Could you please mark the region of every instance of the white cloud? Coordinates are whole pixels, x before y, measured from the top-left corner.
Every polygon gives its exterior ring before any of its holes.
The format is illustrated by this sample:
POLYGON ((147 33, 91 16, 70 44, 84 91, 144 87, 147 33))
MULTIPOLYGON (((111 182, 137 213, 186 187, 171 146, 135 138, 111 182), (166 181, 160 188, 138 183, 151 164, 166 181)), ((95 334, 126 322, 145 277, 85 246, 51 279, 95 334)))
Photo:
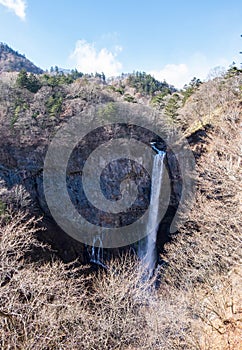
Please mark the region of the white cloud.
POLYGON ((104 72, 108 76, 112 76, 119 75, 122 68, 122 64, 118 61, 117 56, 122 49, 120 46, 116 46, 113 53, 106 48, 99 49, 98 51, 94 43, 89 43, 84 40, 78 40, 75 48, 72 54, 70 55, 70 59, 75 62, 75 65, 78 70, 84 73, 91 73, 100 72, 98 73, 104 72))
POLYGON ((25 20, 26 14, 25 12, 26 8, 26 1, 24 0, 0 0, 0 4, 6 7, 10 10, 14 12, 20 19, 25 20))
POLYGON ((157 79, 161 81, 165 80, 170 84, 174 85, 176 87, 181 87, 181 86, 186 79, 188 74, 189 70, 187 65, 183 63, 179 64, 168 64, 164 66, 164 68, 159 71, 154 71, 148 72, 152 75, 157 79))
POLYGON ((165 79, 168 83, 173 85, 178 88, 183 88, 184 85, 190 82, 193 77, 196 77, 202 80, 204 80, 208 77, 209 71, 213 68, 217 66, 228 66, 229 62, 222 58, 212 62, 207 59, 207 57, 200 53, 195 53, 197 54, 192 55, 188 62, 184 63, 176 64, 168 64, 164 66, 161 70, 152 71, 148 72, 157 79, 161 81, 165 79))

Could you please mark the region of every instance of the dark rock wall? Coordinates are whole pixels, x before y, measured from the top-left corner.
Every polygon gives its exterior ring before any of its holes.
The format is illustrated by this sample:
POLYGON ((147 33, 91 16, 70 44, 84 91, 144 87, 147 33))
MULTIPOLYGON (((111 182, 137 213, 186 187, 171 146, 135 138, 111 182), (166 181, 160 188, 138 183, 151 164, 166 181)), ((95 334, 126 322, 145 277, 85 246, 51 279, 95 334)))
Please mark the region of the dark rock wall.
MULTIPOLYGON (((68 236, 53 220, 49 211, 46 201, 43 188, 43 174, 44 160, 51 134, 51 128, 48 135, 45 129, 37 138, 30 139, 21 137, 21 132, 16 129, 9 132, 9 138, 0 138, 0 178, 4 180, 9 188, 17 184, 22 184, 29 193, 34 204, 35 214, 44 216, 42 225, 47 229, 40 233, 41 238, 51 244, 65 262, 72 260, 79 256, 82 262, 87 262, 89 258, 90 248, 68 236)), ((83 195, 81 179, 82 167, 90 152, 100 144, 112 139, 117 134, 129 137, 132 132, 132 136, 138 140, 142 132, 142 141, 149 145, 155 136, 151 133, 123 124, 119 124, 114 127, 104 127, 96 131, 95 135, 89 134, 74 150, 69 161, 67 171, 67 185, 69 194, 72 201, 78 209, 87 213, 87 219, 108 227, 109 223, 113 224, 113 219, 106 213, 96 215, 83 195)), ((120 162, 114 162, 104 169, 101 179, 104 194, 110 201, 120 197, 120 183, 127 178, 135 181, 138 188, 138 196, 136 202, 125 215, 117 216, 116 221, 118 225, 126 225, 131 223, 148 208, 151 182, 150 175, 135 162, 124 160, 120 162)), ((179 172, 179 166, 173 152, 168 150, 165 163, 170 180, 171 195, 168 208, 159 228, 157 243, 159 250, 163 245, 169 238, 169 227, 178 205, 182 187, 182 183, 179 172)), ((108 257, 130 248, 124 247, 121 249, 105 250, 104 256, 108 257)), ((164 142, 158 139, 160 150, 166 150, 164 142)))

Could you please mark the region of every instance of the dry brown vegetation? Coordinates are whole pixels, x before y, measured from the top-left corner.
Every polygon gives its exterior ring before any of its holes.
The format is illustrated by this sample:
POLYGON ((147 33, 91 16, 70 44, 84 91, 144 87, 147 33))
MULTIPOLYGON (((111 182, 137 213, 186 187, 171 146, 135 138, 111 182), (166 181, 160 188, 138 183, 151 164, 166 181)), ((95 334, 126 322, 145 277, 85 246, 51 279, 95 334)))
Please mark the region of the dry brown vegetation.
POLYGON ((143 272, 138 264, 131 257, 127 256, 120 260, 110 262, 108 270, 97 275, 87 275, 84 268, 74 269, 58 261, 53 261, 39 264, 28 262, 25 258, 25 253, 35 245, 39 245, 32 235, 35 231, 33 219, 27 220, 24 214, 19 213, 18 215, 9 217, 10 221, 6 220, 2 225, 1 236, 1 287, 0 291, 1 309, 0 313, 1 331, 1 348, 40 349, 123 349, 127 348, 142 349, 159 349, 162 344, 167 342, 166 329, 171 333, 170 343, 174 337, 174 307, 177 311, 177 305, 169 305, 165 308, 166 300, 162 300, 154 290, 152 286, 152 281, 142 281, 143 272), (164 315, 171 324, 164 322, 164 315))
MULTIPOLYGON (((177 267, 181 272, 184 257, 177 258, 176 271, 170 266, 158 289, 154 289, 152 282, 142 279, 143 273, 137 262, 127 256, 122 259, 110 262, 108 270, 97 275, 87 274, 87 270, 66 265, 59 261, 51 261, 44 263, 32 263, 24 257, 26 252, 38 244, 33 237, 34 228, 32 219, 27 221, 24 213, 11 217, 11 222, 5 222, 2 227, 1 256, 0 320, 1 326, 1 348, 6 349, 160 349, 239 349, 239 333, 241 322, 241 309, 239 309, 239 275, 236 269, 224 274, 214 271, 200 283, 195 283, 187 277, 180 278, 178 288, 174 284, 177 274, 177 267)), ((185 248, 188 242, 183 242, 185 248)))
MULTIPOLYGON (((152 280, 144 280, 144 271, 133 257, 127 256, 111 261, 107 270, 92 274, 87 267, 80 266, 76 263, 67 265, 55 258, 36 261, 31 259, 34 249, 48 249, 36 240, 35 235, 37 222, 26 213, 27 197, 20 188, 13 189, 11 203, 15 203, 14 211, 9 205, 1 209, 0 248, 0 345, 1 349, 83 349, 176 350, 240 350, 242 341, 241 244, 241 141, 239 130, 241 119, 241 104, 239 92, 240 81, 236 78, 228 80, 214 80, 200 87, 196 94, 189 99, 180 114, 186 116, 183 129, 189 137, 195 132, 206 130, 199 144, 192 144, 197 156, 197 190, 192 206, 177 234, 170 243, 166 244, 162 258, 164 262, 158 274, 159 286, 152 280), (219 112, 213 113, 219 107, 219 112)), ((7 198, 7 190, 1 192, 2 199, 7 198)))

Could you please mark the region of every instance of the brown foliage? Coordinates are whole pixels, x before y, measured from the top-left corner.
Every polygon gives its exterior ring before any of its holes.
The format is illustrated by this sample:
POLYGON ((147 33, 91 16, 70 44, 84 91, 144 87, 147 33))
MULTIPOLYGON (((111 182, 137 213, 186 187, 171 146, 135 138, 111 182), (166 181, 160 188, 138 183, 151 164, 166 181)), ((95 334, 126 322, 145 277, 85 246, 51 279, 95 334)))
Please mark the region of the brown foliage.
POLYGON ((241 108, 238 101, 231 101, 223 107, 218 118, 204 140, 205 147, 197 165, 197 189, 192 208, 186 218, 185 224, 179 228, 179 234, 173 239, 172 243, 167 245, 163 258, 167 261, 169 266, 164 270, 164 281, 172 287, 176 286, 178 291, 190 294, 190 308, 195 316, 195 320, 191 324, 194 330, 192 334, 198 334, 198 349, 240 349, 241 340, 240 335, 242 318, 241 313, 241 274, 242 243, 241 228, 242 224, 241 219, 241 138, 239 130, 241 119, 241 108))
POLYGON ((159 278, 160 282, 159 287, 155 288, 153 282, 144 278, 144 272, 137 261, 128 256, 110 262, 107 270, 94 274, 87 273, 87 267, 74 267, 53 259, 46 262, 32 262, 29 258, 34 247, 41 245, 34 237, 37 222, 22 211, 26 198, 19 189, 15 194, 19 200, 21 210, 16 213, 8 209, 2 215, 0 233, 0 345, 1 349, 93 349, 180 350, 239 350, 241 342, 241 246, 241 159, 239 125, 241 118, 241 106, 236 96, 237 81, 227 86, 218 100, 221 85, 211 82, 199 90, 192 103, 199 103, 187 113, 187 122, 194 121, 197 117, 201 118, 212 109, 220 107, 220 112, 213 118, 203 141, 204 147, 197 164, 197 189, 191 211, 187 215, 185 223, 171 242, 166 245, 162 258, 167 264, 161 269, 159 278), (209 95, 212 99, 208 105, 209 95))

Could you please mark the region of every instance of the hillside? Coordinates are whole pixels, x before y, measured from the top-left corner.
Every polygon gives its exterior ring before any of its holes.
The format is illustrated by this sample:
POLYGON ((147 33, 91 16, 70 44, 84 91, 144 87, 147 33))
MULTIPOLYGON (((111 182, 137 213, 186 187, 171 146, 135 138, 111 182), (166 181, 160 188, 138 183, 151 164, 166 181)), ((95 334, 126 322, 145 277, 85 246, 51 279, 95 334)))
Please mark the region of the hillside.
POLYGON ((31 61, 27 59, 24 55, 20 54, 16 51, 15 51, 6 44, 2 43, 0 43, 0 73, 3 72, 18 72, 22 70, 23 69, 30 73, 39 74, 43 73, 43 70, 34 65, 31 61))
MULTIPOLYGON (((137 72, 108 81, 101 75, 85 75, 79 72, 47 74, 7 73, 0 78, 0 200, 1 225, 0 260, 0 348, 60 349, 187 350, 241 350, 241 257, 241 178, 241 149, 242 71, 233 67, 224 74, 203 83, 195 78, 180 92, 165 82, 159 82, 146 73, 137 72), (195 159, 195 174, 184 174, 196 181, 194 191, 187 199, 190 210, 179 213, 180 220, 174 233, 170 234, 170 225, 179 205, 184 180, 179 169, 184 165, 177 161, 171 147, 164 147, 164 142, 143 130, 138 139, 150 146, 152 140, 166 153, 166 165, 169 181, 170 199, 166 213, 159 226, 156 245, 158 253, 157 270, 151 279, 145 278, 146 272, 134 253, 137 245, 112 249, 101 249, 83 244, 68 236, 55 222, 48 208, 43 186, 43 171, 46 154, 52 140, 76 115, 83 127, 104 120, 107 125, 82 139, 71 154, 66 173, 66 186, 72 202, 81 210, 82 203, 90 221, 95 215, 95 208, 88 208, 81 192, 80 176, 83 165, 90 154, 97 146, 129 131, 135 136, 136 129, 125 125, 127 115, 140 118, 145 125, 159 127, 172 138, 179 131, 175 146, 179 150, 185 139, 195 159), (93 252, 101 256, 103 265, 92 264, 93 252)), ((129 165, 112 163, 100 175, 102 191, 111 201, 119 196, 121 179, 127 179, 129 165)), ((149 176, 144 172, 142 193, 149 198, 149 176)), ((113 220, 110 212, 99 217, 106 226, 113 220)), ((138 212, 136 207, 128 216, 119 218, 123 225, 138 212)), ((143 169, 133 166, 130 179, 136 182, 135 170, 141 174, 143 169)), ((72 141, 71 136, 58 145, 65 150, 72 141)), ((146 206, 145 201, 140 200, 141 210, 146 206)))

